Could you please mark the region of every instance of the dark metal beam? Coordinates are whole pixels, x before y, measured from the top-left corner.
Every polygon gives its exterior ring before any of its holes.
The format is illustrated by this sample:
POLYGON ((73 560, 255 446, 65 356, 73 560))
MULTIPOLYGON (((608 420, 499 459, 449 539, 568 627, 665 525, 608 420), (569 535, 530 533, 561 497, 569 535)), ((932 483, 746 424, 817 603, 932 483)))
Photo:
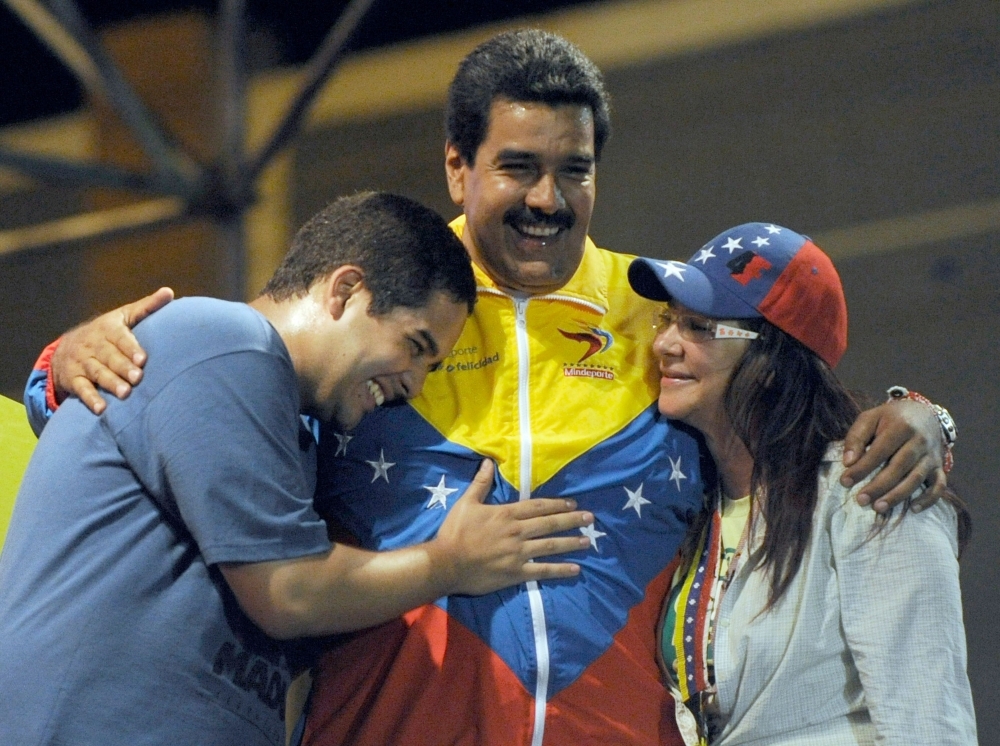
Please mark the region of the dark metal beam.
POLYGON ((148 231, 179 223, 191 219, 184 200, 174 197, 164 198, 61 219, 37 225, 0 232, 0 257, 4 254, 49 248, 87 241, 107 240, 124 235, 133 235, 142 231, 148 231))
POLYGON ((0 145, 0 167, 9 168, 27 176, 35 178, 47 183, 85 187, 101 187, 165 195, 173 195, 172 182, 165 182, 157 176, 130 171, 114 166, 89 162, 72 161, 33 154, 8 149, 0 145))
POLYGON ((351 0, 306 67, 304 82, 286 114, 269 139, 252 160, 248 170, 248 177, 253 183, 272 158, 286 146, 299 132, 305 115, 320 90, 337 64, 345 54, 347 46, 359 24, 376 0, 351 0))
POLYGON ((103 96, 103 82, 97 67, 78 41, 67 31, 43 3, 33 0, 2 0, 35 34, 70 70, 87 90, 103 96))
POLYGON ((51 0, 48 7, 37 0, 3 0, 69 68, 92 94, 107 100, 132 131, 151 160, 160 179, 173 185, 172 192, 192 198, 197 195, 204 181, 203 169, 196 162, 173 143, 128 83, 117 66, 106 53, 96 35, 72 0, 51 0))
POLYGON ((245 0, 223 0, 220 9, 218 53, 221 108, 222 112, 220 166, 224 186, 230 194, 235 196, 245 185, 243 170, 245 157, 247 83, 243 50, 245 43, 245 0))
POLYGON ((0 147, 0 164, 37 178, 71 185, 106 187, 174 196, 59 220, 32 227, 0 232, 0 254, 107 238, 160 227, 199 216, 213 221, 220 229, 229 267, 226 295, 241 300, 246 294, 245 217, 254 197, 254 184, 271 161, 299 132, 310 107, 342 57, 358 27, 376 0, 351 0, 306 67, 301 86, 270 138, 251 159, 246 150, 247 84, 245 62, 246 0, 222 0, 218 20, 219 87, 221 104, 220 151, 213 167, 203 168, 176 143, 134 91, 106 51, 73 0, 0 0, 10 7, 71 70, 91 94, 109 102, 152 160, 154 173, 142 174, 116 167, 26 154, 0 147))
POLYGON ((243 51, 245 40, 245 0, 222 0, 219 23, 219 82, 222 111, 221 131, 221 150, 219 156, 219 186, 229 203, 237 208, 219 218, 220 238, 226 262, 225 271, 226 281, 225 296, 232 300, 244 300, 246 296, 247 266, 244 217, 246 210, 252 201, 253 183, 245 173, 246 99, 247 84, 243 51))

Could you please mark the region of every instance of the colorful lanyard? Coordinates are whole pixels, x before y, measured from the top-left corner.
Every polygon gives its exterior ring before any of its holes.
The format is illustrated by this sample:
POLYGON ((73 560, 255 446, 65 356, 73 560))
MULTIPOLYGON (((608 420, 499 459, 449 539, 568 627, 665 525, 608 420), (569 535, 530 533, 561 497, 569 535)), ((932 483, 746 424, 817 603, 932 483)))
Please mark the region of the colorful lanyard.
POLYGON ((674 649, 678 652, 677 663, 678 685, 683 701, 687 702, 697 693, 707 690, 711 685, 708 674, 707 659, 709 636, 709 609, 716 582, 719 559, 721 555, 721 517, 717 509, 702 534, 696 551, 697 563, 692 563, 681 587, 676 604, 676 618, 673 640, 674 649))
POLYGON ((677 681, 681 699, 695 716, 699 734, 698 743, 704 746, 708 743, 705 707, 714 696, 716 690, 708 666, 708 651, 719 616, 724 594, 738 571, 759 513, 759 500, 754 500, 745 526, 724 578, 718 578, 719 563, 722 553, 722 523, 721 508, 717 508, 703 531, 695 552, 698 561, 690 566, 677 595, 675 624, 672 639, 674 650, 680 653, 677 657, 677 681))

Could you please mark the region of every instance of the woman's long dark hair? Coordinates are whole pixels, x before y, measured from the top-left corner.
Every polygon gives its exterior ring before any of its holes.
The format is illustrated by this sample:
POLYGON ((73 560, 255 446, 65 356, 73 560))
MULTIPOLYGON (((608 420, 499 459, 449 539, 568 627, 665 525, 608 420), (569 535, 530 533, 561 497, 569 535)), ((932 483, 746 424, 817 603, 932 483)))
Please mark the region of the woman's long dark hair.
MULTIPOLYGON (((762 335, 751 343, 732 374, 723 405, 736 432, 749 451, 754 463, 751 481, 751 495, 761 497, 761 510, 766 528, 758 566, 770 570, 769 608, 775 604, 797 574, 811 534, 813 514, 818 500, 818 475, 822 458, 830 442, 842 440, 862 409, 858 398, 846 389, 823 360, 788 334, 763 320, 748 320, 744 325, 762 335)), ((960 546, 968 539, 968 511, 953 492, 946 498, 959 510, 960 546)))
POLYGON ((744 325, 762 334, 748 348, 732 375, 725 397, 725 410, 737 434, 749 450, 754 463, 751 481, 751 495, 761 499, 761 509, 766 527, 759 566, 771 570, 769 606, 773 605, 787 588, 797 572, 810 537, 813 515, 817 501, 817 478, 822 458, 830 442, 842 439, 862 409, 857 401, 840 383, 826 363, 794 338, 764 320, 753 320, 744 325))

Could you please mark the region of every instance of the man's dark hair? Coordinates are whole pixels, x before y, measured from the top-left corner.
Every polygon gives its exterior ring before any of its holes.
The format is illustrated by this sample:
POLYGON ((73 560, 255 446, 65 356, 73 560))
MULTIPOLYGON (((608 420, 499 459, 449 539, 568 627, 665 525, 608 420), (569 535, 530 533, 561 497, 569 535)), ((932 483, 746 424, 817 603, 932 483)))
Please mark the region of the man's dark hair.
POLYGON ((487 134, 491 106, 496 98, 519 102, 539 102, 553 106, 565 104, 587 106, 593 113, 595 158, 599 160, 604 145, 610 134, 610 99, 604 87, 603 77, 596 65, 575 46, 560 36, 531 28, 499 34, 476 48, 463 59, 449 88, 446 115, 446 136, 469 165, 473 165, 476 153, 487 134))
POLYGON ((398 307, 419 308, 425 306, 435 291, 445 292, 454 302, 466 303, 471 314, 476 300, 476 286, 470 259, 462 243, 439 214, 408 198, 388 193, 364 192, 336 200, 306 222, 294 237, 289 252, 261 293, 278 302, 306 294, 311 286, 344 265, 357 265, 364 273, 364 285, 372 295, 368 313, 374 316, 385 315, 398 307))

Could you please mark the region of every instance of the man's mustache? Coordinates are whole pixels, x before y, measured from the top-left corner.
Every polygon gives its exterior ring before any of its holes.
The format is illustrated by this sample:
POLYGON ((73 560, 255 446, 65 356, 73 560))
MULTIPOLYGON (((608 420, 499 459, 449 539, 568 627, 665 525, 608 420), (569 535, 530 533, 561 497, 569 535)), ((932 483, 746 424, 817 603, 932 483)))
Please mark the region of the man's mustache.
POLYGON ((514 207, 504 213, 504 223, 516 228, 525 224, 530 225, 548 227, 554 227, 569 230, 575 223, 575 217, 571 210, 565 209, 559 210, 554 213, 550 214, 528 207, 514 207))

